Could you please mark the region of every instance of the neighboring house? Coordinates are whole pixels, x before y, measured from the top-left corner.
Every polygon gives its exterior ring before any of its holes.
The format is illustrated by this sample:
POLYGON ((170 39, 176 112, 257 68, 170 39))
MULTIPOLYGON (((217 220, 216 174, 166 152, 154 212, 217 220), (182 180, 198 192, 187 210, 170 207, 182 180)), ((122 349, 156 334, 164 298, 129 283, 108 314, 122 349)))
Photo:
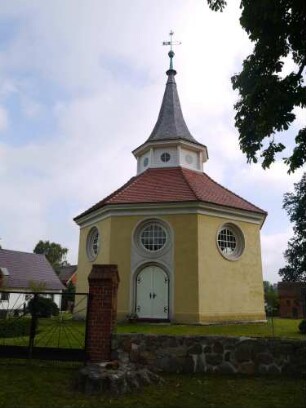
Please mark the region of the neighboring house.
MULTIPOLYGON (((260 230, 268 213, 213 181, 203 170, 203 165, 208 159, 207 147, 192 137, 183 117, 175 80, 176 71, 170 66, 166 87, 158 119, 149 138, 133 151, 137 164, 137 175, 116 191, 74 219, 80 227, 77 292, 88 292, 88 276, 94 264, 118 264, 120 283, 118 293, 118 318, 123 319, 129 314, 136 313, 139 319, 172 321, 186 323, 203 323, 231 321, 265 321, 260 238, 260 230)), ((122 168, 123 160, 113 164, 122 168)))
POLYGON ((298 282, 279 282, 278 285, 279 307, 279 316, 285 318, 306 318, 306 283, 298 282))
POLYGON ((76 285, 77 279, 77 275, 76 273, 77 269, 77 265, 63 265, 60 267, 56 268, 56 272, 60 280, 63 284, 63 285, 67 287, 67 285, 71 282, 75 287, 76 285))
POLYGON ((36 290, 41 291, 51 292, 49 296, 53 298, 54 302, 60 307, 61 297, 62 290, 65 288, 60 281, 57 275, 44 255, 1 249, 0 250, 0 291, 0 304, 1 308, 10 309, 22 308, 28 298, 26 294, 20 293, 9 293, 12 292, 31 292, 36 290))

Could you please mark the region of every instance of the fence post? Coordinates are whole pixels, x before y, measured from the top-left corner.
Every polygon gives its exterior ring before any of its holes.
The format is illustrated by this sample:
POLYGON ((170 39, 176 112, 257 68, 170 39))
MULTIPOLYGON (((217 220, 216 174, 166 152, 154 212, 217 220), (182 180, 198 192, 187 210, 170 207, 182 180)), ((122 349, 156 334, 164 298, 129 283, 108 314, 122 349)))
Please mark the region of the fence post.
POLYGON ((119 277, 117 265, 102 265, 94 264, 88 277, 89 287, 89 296, 87 317, 86 350, 87 362, 100 362, 110 360, 111 350, 111 335, 116 324, 117 302, 117 293, 119 281, 119 277))
POLYGON ((37 310, 38 294, 34 293, 33 301, 33 305, 31 315, 31 321, 29 338, 28 353, 28 358, 32 359, 34 345, 37 327, 38 318, 37 317, 37 310))

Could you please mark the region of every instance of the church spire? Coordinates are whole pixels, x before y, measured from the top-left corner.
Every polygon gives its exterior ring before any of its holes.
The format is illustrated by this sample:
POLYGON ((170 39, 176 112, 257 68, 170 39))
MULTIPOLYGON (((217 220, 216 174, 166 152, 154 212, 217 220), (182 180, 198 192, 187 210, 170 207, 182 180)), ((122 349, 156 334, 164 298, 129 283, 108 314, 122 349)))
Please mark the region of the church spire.
POLYGON ((185 122, 182 111, 175 80, 176 71, 173 67, 173 59, 175 54, 172 48, 174 44, 179 46, 180 42, 173 42, 172 37, 174 33, 171 30, 170 35, 170 41, 163 42, 163 45, 170 45, 170 50, 168 54, 170 61, 170 66, 166 73, 168 77, 160 111, 157 121, 150 136, 149 137, 146 142, 160 141, 165 140, 183 139, 192 143, 198 143, 191 134, 185 122))
POLYGON ((168 54, 170 60, 170 64, 169 68, 166 72, 168 78, 158 118, 152 132, 147 140, 140 146, 133 151, 133 153, 137 160, 137 172, 140 173, 149 168, 174 167, 179 166, 188 168, 197 171, 203 171, 203 163, 207 161, 208 157, 207 148, 196 140, 191 134, 184 119, 181 107, 175 80, 176 71, 173 66, 174 51, 172 47, 181 43, 171 41, 174 32, 170 31, 170 41, 164 42, 163 45, 170 45, 170 50, 168 54))

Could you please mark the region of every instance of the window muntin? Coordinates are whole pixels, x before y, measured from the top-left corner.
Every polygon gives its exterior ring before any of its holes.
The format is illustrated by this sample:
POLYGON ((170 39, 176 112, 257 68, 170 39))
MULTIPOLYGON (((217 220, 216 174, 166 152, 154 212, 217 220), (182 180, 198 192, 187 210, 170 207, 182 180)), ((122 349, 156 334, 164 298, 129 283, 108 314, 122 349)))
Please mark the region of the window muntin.
POLYGON ((222 253, 227 254, 233 254, 237 246, 237 242, 236 237, 232 231, 228 228, 223 228, 218 235, 218 244, 220 249, 222 253))
POLYGON ((230 224, 224 224, 219 230, 217 237, 217 242, 218 248, 222 255, 228 259, 234 260, 240 257, 244 249, 244 238, 241 230, 237 226, 230 224))
POLYGON ((95 227, 93 227, 90 231, 88 235, 87 242, 87 253, 88 257, 90 260, 94 260, 97 256, 100 248, 100 235, 98 229, 95 227))
POLYGON ((140 232, 140 243, 143 248, 151 252, 159 251, 165 247, 167 240, 167 234, 164 228, 158 223, 153 222, 146 225, 140 232))
POLYGON ((163 152, 165 153, 162 153, 160 157, 162 162, 166 162, 170 161, 171 156, 170 155, 168 152, 163 152))

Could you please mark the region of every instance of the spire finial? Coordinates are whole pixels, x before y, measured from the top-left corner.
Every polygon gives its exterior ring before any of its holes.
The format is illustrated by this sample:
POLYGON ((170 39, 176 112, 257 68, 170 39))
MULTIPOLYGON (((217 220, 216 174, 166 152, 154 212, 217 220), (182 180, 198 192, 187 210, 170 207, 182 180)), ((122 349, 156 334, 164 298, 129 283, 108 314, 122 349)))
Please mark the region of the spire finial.
POLYGON ((170 46, 170 50, 168 53, 168 55, 170 59, 170 66, 169 70, 171 71, 175 70, 173 68, 173 58, 175 54, 172 48, 175 45, 180 45, 181 43, 182 42, 174 41, 173 42, 173 38, 174 32, 171 30, 169 34, 170 36, 170 41, 165 41, 161 44, 168 46, 170 46))

